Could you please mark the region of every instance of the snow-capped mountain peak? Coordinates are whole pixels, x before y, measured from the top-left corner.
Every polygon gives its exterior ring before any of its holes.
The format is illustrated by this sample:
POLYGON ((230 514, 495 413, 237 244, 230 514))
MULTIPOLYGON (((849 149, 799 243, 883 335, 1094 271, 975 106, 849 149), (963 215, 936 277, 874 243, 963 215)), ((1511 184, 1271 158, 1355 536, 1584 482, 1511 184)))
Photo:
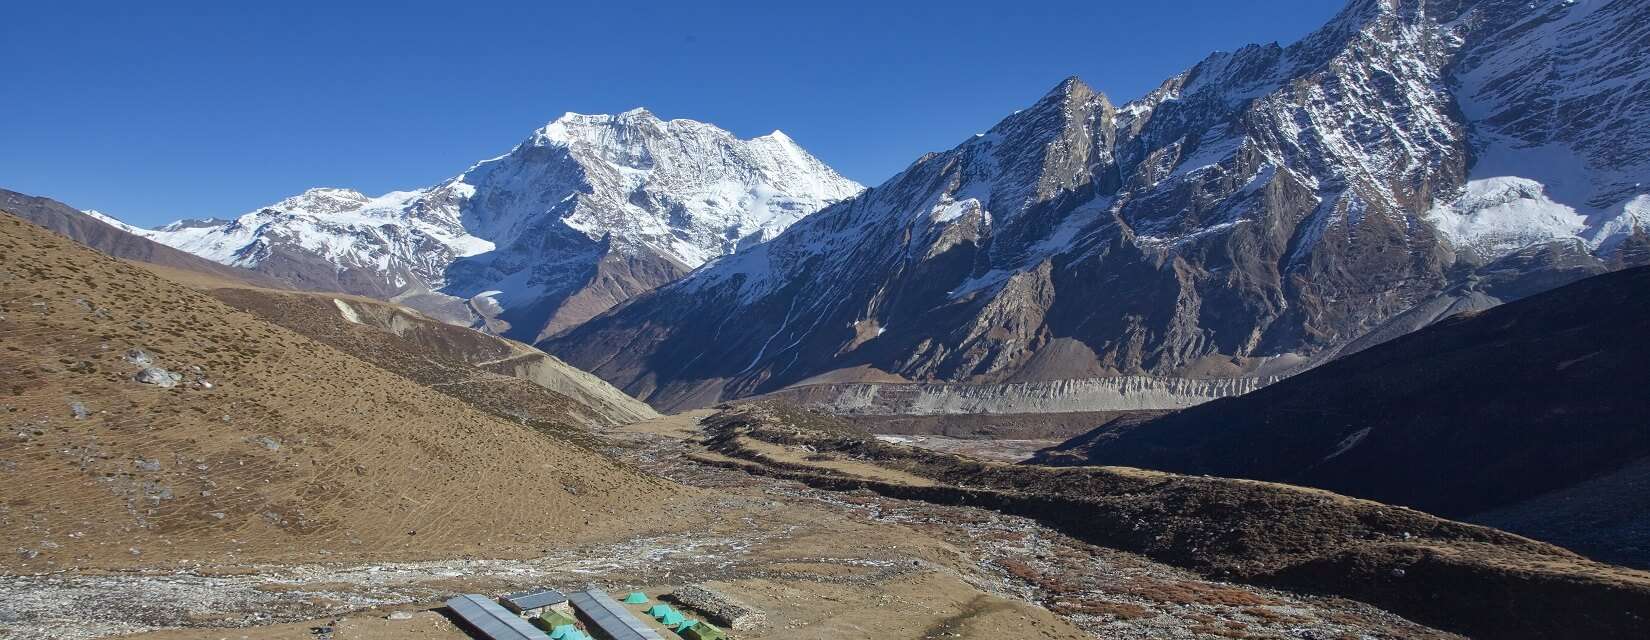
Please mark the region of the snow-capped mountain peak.
POLYGON ((663 120, 639 107, 616 115, 565 114, 536 130, 508 153, 477 163, 458 176, 429 188, 371 196, 346 188, 313 188, 230 220, 180 221, 152 230, 124 227, 140 235, 223 263, 267 272, 304 286, 384 297, 401 296, 433 305, 450 318, 479 313, 485 326, 527 339, 564 326, 674 278, 708 260, 772 236, 808 214, 861 190, 779 132, 744 140, 713 125, 686 119, 663 120), (486 292, 486 311, 456 309, 486 292), (601 290, 591 300, 573 300, 591 285, 601 290))

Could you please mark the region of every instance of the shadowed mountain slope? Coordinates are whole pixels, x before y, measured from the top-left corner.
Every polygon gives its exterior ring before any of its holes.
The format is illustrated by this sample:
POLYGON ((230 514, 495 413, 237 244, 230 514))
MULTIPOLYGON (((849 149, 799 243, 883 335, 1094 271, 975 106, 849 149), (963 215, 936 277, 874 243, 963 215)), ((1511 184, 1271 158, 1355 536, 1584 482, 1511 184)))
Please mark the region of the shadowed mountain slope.
POLYGON ((1186 473, 1252 478, 1312 486, 1465 519, 1494 509, 1501 512, 1495 522, 1614 561, 1650 567, 1650 544, 1644 536, 1650 505, 1627 488, 1644 486, 1641 473, 1615 473, 1650 461, 1650 367, 1650 267, 1598 276, 1486 311, 1459 315, 1420 331, 1336 360, 1259 391, 1198 406, 1143 423, 1102 429, 1071 440, 1045 456, 1049 462, 1126 465, 1186 473), (1542 495, 1579 486, 1617 499, 1593 502, 1588 514, 1548 507, 1539 513, 1518 512, 1522 503, 1547 501, 1542 495))

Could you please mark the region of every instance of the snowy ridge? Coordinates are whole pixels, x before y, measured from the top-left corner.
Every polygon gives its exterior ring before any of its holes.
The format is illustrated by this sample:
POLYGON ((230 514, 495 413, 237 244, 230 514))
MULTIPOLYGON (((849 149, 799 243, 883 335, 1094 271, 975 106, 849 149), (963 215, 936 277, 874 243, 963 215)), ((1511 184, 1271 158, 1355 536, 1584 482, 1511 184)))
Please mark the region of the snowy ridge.
MULTIPOLYGON (((1488 260, 1505 256, 1532 245, 1569 239, 1580 240, 1588 225, 1587 218, 1571 207, 1551 200, 1541 183, 1530 179, 1514 177, 1498 177, 1468 181, 1465 194, 1458 200, 1435 208, 1428 213, 1428 218, 1454 247, 1475 252, 1478 257, 1488 260)), ((1588 241, 1589 246, 1596 249, 1600 243, 1588 241)))
POLYGON ((1457 79, 1459 103, 1465 115, 1476 123, 1471 141, 1476 160, 1461 198, 1434 209, 1429 216, 1456 247, 1472 251, 1483 259, 1495 259, 1542 240, 1576 240, 1596 251, 1608 252, 1637 230, 1650 228, 1650 135, 1645 128, 1650 113, 1650 5, 1621 0, 1542 0, 1523 4, 1517 11, 1493 6, 1465 16, 1456 26, 1484 31, 1487 44, 1466 52, 1457 79))
MULTIPOLYGON (((712 125, 685 119, 662 120, 642 108, 615 115, 566 114, 537 130, 507 154, 477 163, 457 177, 428 188, 370 197, 349 189, 316 188, 229 220, 180 221, 152 230, 111 222, 126 230, 221 263, 313 280, 298 283, 381 297, 437 292, 446 300, 478 299, 472 313, 487 317, 519 309, 558 305, 585 285, 604 256, 631 261, 647 273, 624 281, 630 296, 712 259, 770 238, 812 212, 861 190, 779 132, 744 140, 712 125)), ((625 296, 608 288, 601 304, 615 304, 625 296)), ((543 318, 515 317, 515 324, 543 324, 543 318)), ((540 327, 527 326, 526 340, 540 327)))
POLYGON ((409 238, 428 238, 454 256, 474 255, 494 249, 493 243, 466 233, 456 218, 417 215, 413 205, 428 195, 429 191, 392 192, 375 198, 348 189, 316 188, 220 224, 202 224, 179 221, 154 230, 134 230, 140 235, 227 265, 252 268, 268 257, 268 245, 280 242, 293 244, 343 267, 366 267, 390 273, 397 264, 417 264, 422 260, 395 250, 397 245, 409 238))

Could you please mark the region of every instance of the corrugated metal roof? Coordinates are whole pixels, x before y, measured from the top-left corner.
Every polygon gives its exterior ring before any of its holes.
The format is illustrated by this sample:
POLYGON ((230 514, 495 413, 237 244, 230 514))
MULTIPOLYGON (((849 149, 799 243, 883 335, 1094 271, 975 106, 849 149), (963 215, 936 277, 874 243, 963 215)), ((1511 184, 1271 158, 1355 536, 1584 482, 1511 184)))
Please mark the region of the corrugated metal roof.
POLYGON ((448 599, 445 604, 456 614, 488 638, 495 640, 544 640, 545 634, 533 627, 523 619, 505 609, 485 596, 474 594, 465 594, 448 599))
POLYGON ((501 598, 501 604, 518 612, 545 607, 567 602, 567 597, 560 592, 552 589, 535 589, 506 595, 501 598))
POLYGON ((664 640, 661 635, 636 617, 628 610, 602 590, 592 589, 571 594, 569 600, 575 608, 585 615, 592 624, 614 640, 664 640))

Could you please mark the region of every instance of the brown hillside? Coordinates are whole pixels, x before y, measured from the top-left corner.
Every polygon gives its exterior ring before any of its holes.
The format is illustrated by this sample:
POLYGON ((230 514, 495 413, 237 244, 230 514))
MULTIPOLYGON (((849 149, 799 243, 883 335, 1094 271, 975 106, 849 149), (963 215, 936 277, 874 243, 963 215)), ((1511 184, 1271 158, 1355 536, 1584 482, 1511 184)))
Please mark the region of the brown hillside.
POLYGON ((0 564, 6 570, 48 570, 96 566, 172 565, 202 559, 229 561, 412 558, 469 554, 499 556, 540 552, 547 545, 634 529, 644 511, 611 506, 667 498, 683 490, 642 476, 591 451, 513 424, 132 265, 112 259, 9 215, 0 215, 0 413, 8 435, 0 441, 0 536, 15 547, 0 564), (183 379, 170 389, 134 381, 141 368, 127 360, 134 348, 183 379))
POLYGON ((275 291, 266 289, 220 288, 208 292, 220 300, 446 394, 468 402, 508 420, 563 433, 569 428, 618 426, 659 416, 651 408, 603 381, 522 343, 434 320, 395 304, 352 296, 275 291))

